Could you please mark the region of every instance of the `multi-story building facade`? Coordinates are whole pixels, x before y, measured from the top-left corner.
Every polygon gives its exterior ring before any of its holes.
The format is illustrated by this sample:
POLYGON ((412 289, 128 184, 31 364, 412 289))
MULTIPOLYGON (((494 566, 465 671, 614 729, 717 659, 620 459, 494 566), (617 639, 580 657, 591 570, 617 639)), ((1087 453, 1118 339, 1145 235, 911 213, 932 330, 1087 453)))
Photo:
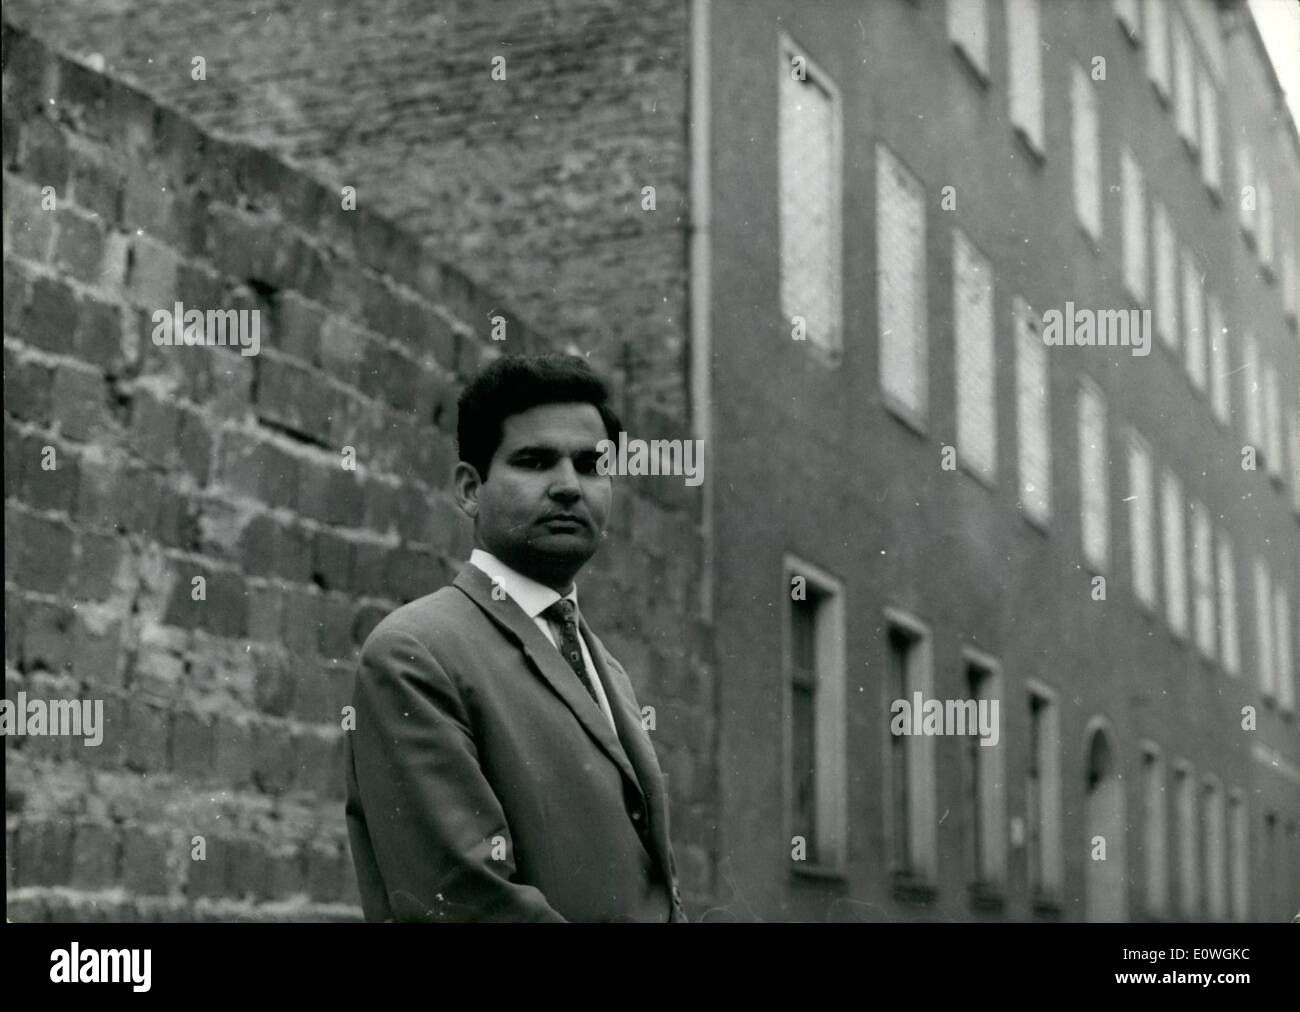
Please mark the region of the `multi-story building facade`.
POLYGON ((1296 711, 1300 584, 1300 346, 1297 337, 1300 140, 1247 4, 1207 0, 890 0, 793 5, 775 0, 663 0, 631 10, 572 0, 543 25, 527 3, 414 15, 390 41, 390 59, 366 64, 387 130, 342 130, 359 112, 358 63, 332 60, 367 4, 333 4, 318 22, 271 21, 266 48, 294 39, 313 59, 268 77, 248 36, 205 35, 223 70, 211 97, 175 75, 176 39, 211 18, 213 5, 181 5, 143 37, 120 12, 28 12, 32 30, 101 56, 204 122, 270 142, 406 215, 561 343, 568 341, 614 371, 625 398, 654 400, 706 445, 705 481, 692 504, 705 548, 697 600, 676 607, 711 633, 715 742, 682 779, 711 783, 716 810, 673 809, 713 845, 706 908, 738 919, 1285 919, 1300 909, 1300 732, 1296 711), (986 734, 898 734, 895 701, 974 701, 986 734), (436 35, 441 74, 411 75, 412 54, 436 35), (494 82, 490 61, 503 53, 510 72, 494 82))

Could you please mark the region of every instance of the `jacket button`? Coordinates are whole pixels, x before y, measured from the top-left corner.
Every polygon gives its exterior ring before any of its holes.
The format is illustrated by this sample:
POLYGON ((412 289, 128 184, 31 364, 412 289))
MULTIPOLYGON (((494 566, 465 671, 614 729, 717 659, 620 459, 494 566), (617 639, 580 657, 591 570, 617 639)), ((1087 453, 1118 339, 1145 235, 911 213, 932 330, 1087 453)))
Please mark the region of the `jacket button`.
POLYGON ((639 809, 635 809, 630 813, 631 817, 634 821, 638 821, 642 818, 642 814, 639 809))

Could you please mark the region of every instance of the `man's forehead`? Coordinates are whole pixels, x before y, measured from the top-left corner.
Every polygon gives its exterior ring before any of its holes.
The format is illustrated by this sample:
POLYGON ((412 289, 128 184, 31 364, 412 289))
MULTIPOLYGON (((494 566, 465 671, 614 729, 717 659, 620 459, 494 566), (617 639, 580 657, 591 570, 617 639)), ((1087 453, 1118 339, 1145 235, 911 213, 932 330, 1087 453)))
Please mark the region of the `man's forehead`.
POLYGON ((582 402, 538 405, 516 414, 508 416, 503 420, 503 444, 539 446, 544 445, 562 448, 594 446, 596 442, 607 437, 603 420, 595 405, 582 402))

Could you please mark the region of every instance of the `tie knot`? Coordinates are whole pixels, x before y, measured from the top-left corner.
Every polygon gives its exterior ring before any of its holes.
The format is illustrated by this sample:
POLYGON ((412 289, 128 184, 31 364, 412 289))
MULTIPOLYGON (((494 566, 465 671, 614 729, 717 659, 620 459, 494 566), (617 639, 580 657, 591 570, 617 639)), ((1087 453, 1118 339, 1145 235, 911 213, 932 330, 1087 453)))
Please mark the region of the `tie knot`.
POLYGON ((566 598, 561 598, 545 610, 543 614, 553 619, 562 625, 566 625, 575 622, 575 610, 573 602, 566 598))

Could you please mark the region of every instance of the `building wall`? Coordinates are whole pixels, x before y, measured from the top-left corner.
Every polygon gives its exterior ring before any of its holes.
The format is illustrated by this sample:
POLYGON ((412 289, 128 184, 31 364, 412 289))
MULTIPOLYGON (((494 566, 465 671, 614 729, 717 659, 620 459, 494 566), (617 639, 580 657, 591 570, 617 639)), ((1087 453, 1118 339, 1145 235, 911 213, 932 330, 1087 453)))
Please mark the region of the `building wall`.
POLYGON ((685 409, 686 89, 687 5, 677 0, 622 5, 614 0, 497 0, 491 3, 413 0, 328 0, 305 9, 298 5, 154 0, 126 5, 90 0, 54 5, 18 1, 6 7, 6 16, 67 52, 103 57, 109 72, 176 106, 209 130, 257 143, 305 166, 326 182, 355 185, 361 205, 386 213, 515 308, 522 318, 563 344, 572 344, 675 415, 685 409), (196 56, 206 59, 206 81, 190 79, 196 56), (643 187, 654 186, 656 210, 643 210, 643 187), (505 80, 492 79, 493 60, 504 57, 505 80))
MULTIPOLYGON (((1020 295, 1036 307, 1129 308, 1121 260, 1120 147, 1127 144, 1207 267, 1205 285, 1223 299, 1232 331, 1257 320, 1286 379, 1285 410, 1296 411, 1295 329, 1282 324, 1276 297, 1238 285, 1238 236, 1232 206, 1212 197, 1145 74, 1145 51, 1126 40, 1109 3, 1042 4, 1045 158, 1037 160, 1009 122, 1005 5, 989 2, 989 79, 982 83, 950 42, 943 2, 827 3, 795 10, 779 2, 710 4, 712 292, 717 651, 721 683, 722 907, 743 918, 966 919, 982 917, 1083 919, 1090 844, 1083 819, 1088 731, 1097 717, 1110 729, 1127 804, 1130 916, 1141 917, 1140 750, 1144 740, 1245 792, 1251 804, 1255 917, 1272 914, 1259 847, 1257 790, 1291 812, 1300 807, 1300 786, 1250 757, 1259 741, 1295 760, 1300 748, 1295 719, 1263 705, 1253 674, 1254 627, 1248 552, 1264 549, 1294 598, 1300 559, 1290 474, 1282 487, 1239 469, 1243 386, 1233 378, 1233 425, 1216 425, 1204 394, 1194 393, 1181 361, 1158 345, 1143 359, 1124 348, 1049 348, 1053 513, 1044 532, 1018 515, 1011 301, 1020 295), (934 697, 963 698, 961 649, 973 647, 1000 661, 1008 817, 1025 817, 1029 680, 1053 687, 1060 705, 1065 888, 1059 909, 1039 913, 1031 907, 1025 847, 1012 844, 1002 912, 979 909, 971 897, 971 809, 962 787, 965 739, 936 739, 938 869, 933 900, 909 902, 890 888, 886 766, 890 694, 886 688, 885 608, 904 609, 929 625, 933 637, 934 697), (781 564, 788 552, 829 573, 845 586, 848 860, 840 878, 798 874, 786 825, 784 613, 791 589, 781 564), (843 354, 833 366, 795 339, 780 304, 777 97, 780 31, 787 32, 839 89, 842 122, 843 354), (1130 588, 1125 430, 1131 425, 1151 443, 1156 468, 1168 464, 1236 542, 1243 678, 1235 681, 1168 632, 1157 527, 1158 610, 1146 613, 1130 588), (877 275, 888 253, 876 245, 875 144, 884 143, 922 182, 925 192, 930 411, 922 429, 905 423, 884 405, 878 375, 877 275), (993 263, 999 469, 992 485, 941 467, 941 448, 955 441, 951 230, 959 226, 993 263), (1081 550, 1077 389, 1082 375, 1095 381, 1107 401, 1110 540, 1107 599, 1095 602, 1081 550), (1069 96, 1071 63, 1106 57, 1108 78, 1099 91, 1104 236, 1095 251, 1076 221, 1072 193, 1069 96), (1255 735, 1239 729, 1245 704, 1262 712, 1255 735), (956 187, 955 210, 940 204, 944 186, 956 187)), ((1221 112, 1228 193, 1232 186, 1228 126, 1274 101, 1241 70, 1261 55, 1234 49, 1228 77, 1240 83, 1221 112)), ((1273 188, 1293 203, 1300 181, 1280 168, 1273 188)), ((1171 812, 1167 844, 1171 859, 1178 846, 1171 812)))
MULTIPOLYGON (((448 583, 470 551, 470 530, 451 498, 456 398, 463 381, 496 351, 562 346, 527 327, 502 300, 441 258, 447 250, 368 208, 344 210, 335 191, 261 149, 215 138, 184 113, 4 26, 4 285, 6 697, 103 699, 106 728, 98 748, 67 737, 5 737, 8 917, 14 920, 356 918, 360 914, 344 825, 341 710, 349 701, 359 644, 387 610, 448 583), (159 347, 152 342, 154 310, 187 307, 259 310, 261 353, 246 357, 229 348, 159 347), (489 338, 491 312, 505 316, 508 336, 500 346, 489 338)), ((690 914, 707 905, 713 870, 712 688, 708 628, 695 621, 698 517, 680 487, 658 480, 619 490, 607 544, 583 582, 584 609, 656 715, 655 743, 670 787, 672 835, 690 914)), ((674 423, 630 401, 632 429, 652 435, 674 423)))

